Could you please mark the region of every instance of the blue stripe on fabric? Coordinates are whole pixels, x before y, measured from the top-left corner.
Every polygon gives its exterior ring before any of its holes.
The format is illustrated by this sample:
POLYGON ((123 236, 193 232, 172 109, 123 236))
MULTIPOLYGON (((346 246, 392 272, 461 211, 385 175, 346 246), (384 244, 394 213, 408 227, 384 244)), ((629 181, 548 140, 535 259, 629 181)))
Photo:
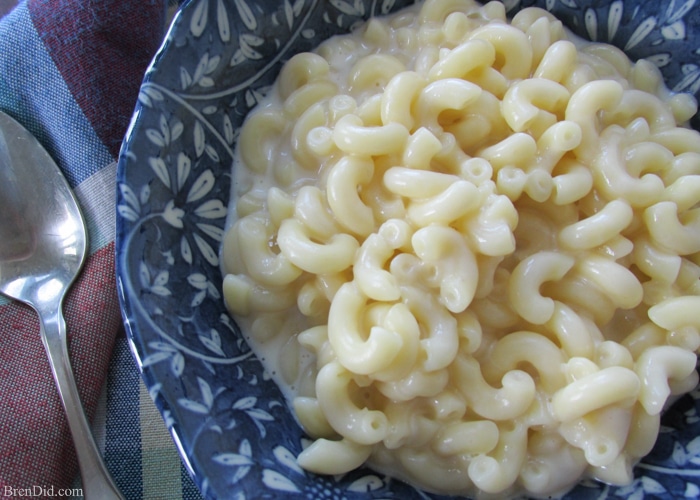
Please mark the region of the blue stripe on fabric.
POLYGON ((139 393, 140 375, 134 365, 134 361, 125 338, 121 336, 116 339, 107 382, 107 417, 105 427, 105 461, 117 485, 127 500, 143 498, 141 439, 139 416, 139 393))
POLYGON ((106 147, 96 135, 84 114, 69 91, 60 73, 47 52, 32 23, 26 2, 23 1, 0 22, 0 53, 4 54, 0 61, 0 108, 23 124, 44 146, 62 170, 73 188, 114 160, 106 147), (21 50, 17 49, 19 43, 21 50))
POLYGON ((183 500, 202 500, 203 496, 198 488, 195 484, 184 465, 184 463, 181 467, 182 495, 183 500))

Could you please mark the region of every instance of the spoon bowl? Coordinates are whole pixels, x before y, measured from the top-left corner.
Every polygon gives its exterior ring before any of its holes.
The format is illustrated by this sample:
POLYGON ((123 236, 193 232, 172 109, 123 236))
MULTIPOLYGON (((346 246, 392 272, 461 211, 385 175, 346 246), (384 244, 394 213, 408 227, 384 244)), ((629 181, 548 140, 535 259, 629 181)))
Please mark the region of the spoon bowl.
POLYGON ((11 117, 0 111, 0 215, 0 293, 30 305, 39 315, 41 336, 74 440, 81 472, 85 498, 122 498, 103 462, 96 445, 80 401, 69 358, 66 328, 62 310, 64 296, 80 272, 87 254, 87 229, 77 201, 66 180, 48 153, 32 135, 11 117))

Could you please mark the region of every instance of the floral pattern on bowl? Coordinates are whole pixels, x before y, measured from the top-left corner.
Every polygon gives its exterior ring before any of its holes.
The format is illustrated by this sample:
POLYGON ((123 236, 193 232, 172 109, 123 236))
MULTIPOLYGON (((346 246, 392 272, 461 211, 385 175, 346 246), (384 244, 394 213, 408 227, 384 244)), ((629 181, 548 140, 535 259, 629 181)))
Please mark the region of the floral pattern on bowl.
MULTIPOLYGON (((191 0, 183 6, 144 79, 130 129, 127 134, 118 165, 117 272, 123 315, 133 352, 148 387, 193 478, 205 497, 222 499, 293 498, 438 498, 365 468, 340 477, 322 477, 305 472, 294 462, 306 439, 288 409, 281 394, 248 347, 223 305, 219 256, 231 186, 231 166, 240 124, 249 110, 265 95, 283 62, 297 52, 311 49, 326 37, 345 32, 368 17, 394 11, 414 2, 403 0, 191 0)), ((646 57, 660 66, 670 88, 700 94, 700 11, 694 0, 665 2, 608 0, 504 0, 508 13, 533 5, 548 9, 579 35, 617 44, 635 58, 646 57)), ((565 497, 571 499, 633 498, 696 498, 700 493, 700 390, 679 400, 664 416, 661 435, 652 453, 637 467, 633 485, 618 488, 585 481, 565 497)))

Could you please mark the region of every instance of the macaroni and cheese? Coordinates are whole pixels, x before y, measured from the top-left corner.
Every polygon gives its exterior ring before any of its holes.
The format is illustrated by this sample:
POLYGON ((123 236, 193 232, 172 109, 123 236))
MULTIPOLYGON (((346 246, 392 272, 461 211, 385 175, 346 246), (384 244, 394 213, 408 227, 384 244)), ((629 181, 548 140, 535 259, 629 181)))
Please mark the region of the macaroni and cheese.
POLYGON ((238 144, 232 210, 223 248, 225 301, 252 345, 285 392, 301 425, 314 440, 297 459, 302 468, 322 474, 343 474, 365 463, 436 493, 547 496, 564 492, 585 477, 619 485, 632 481, 632 466, 654 446, 664 405, 697 385, 696 356, 700 341, 700 134, 684 126, 697 109, 692 96, 667 93, 657 69, 644 60, 633 63, 616 47, 578 41, 547 11, 529 7, 507 20, 503 4, 458 0, 428 0, 389 17, 372 19, 354 33, 325 41, 315 52, 295 55, 285 64, 269 97, 246 118, 238 144))

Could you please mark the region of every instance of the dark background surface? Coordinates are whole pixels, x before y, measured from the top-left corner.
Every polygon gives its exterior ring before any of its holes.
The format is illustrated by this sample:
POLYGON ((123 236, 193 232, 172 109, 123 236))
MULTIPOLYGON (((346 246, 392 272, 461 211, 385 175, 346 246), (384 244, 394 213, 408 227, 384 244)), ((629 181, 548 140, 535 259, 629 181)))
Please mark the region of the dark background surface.
POLYGON ((12 9, 18 2, 18 0, 0 0, 0 17, 1 17, 12 9))

